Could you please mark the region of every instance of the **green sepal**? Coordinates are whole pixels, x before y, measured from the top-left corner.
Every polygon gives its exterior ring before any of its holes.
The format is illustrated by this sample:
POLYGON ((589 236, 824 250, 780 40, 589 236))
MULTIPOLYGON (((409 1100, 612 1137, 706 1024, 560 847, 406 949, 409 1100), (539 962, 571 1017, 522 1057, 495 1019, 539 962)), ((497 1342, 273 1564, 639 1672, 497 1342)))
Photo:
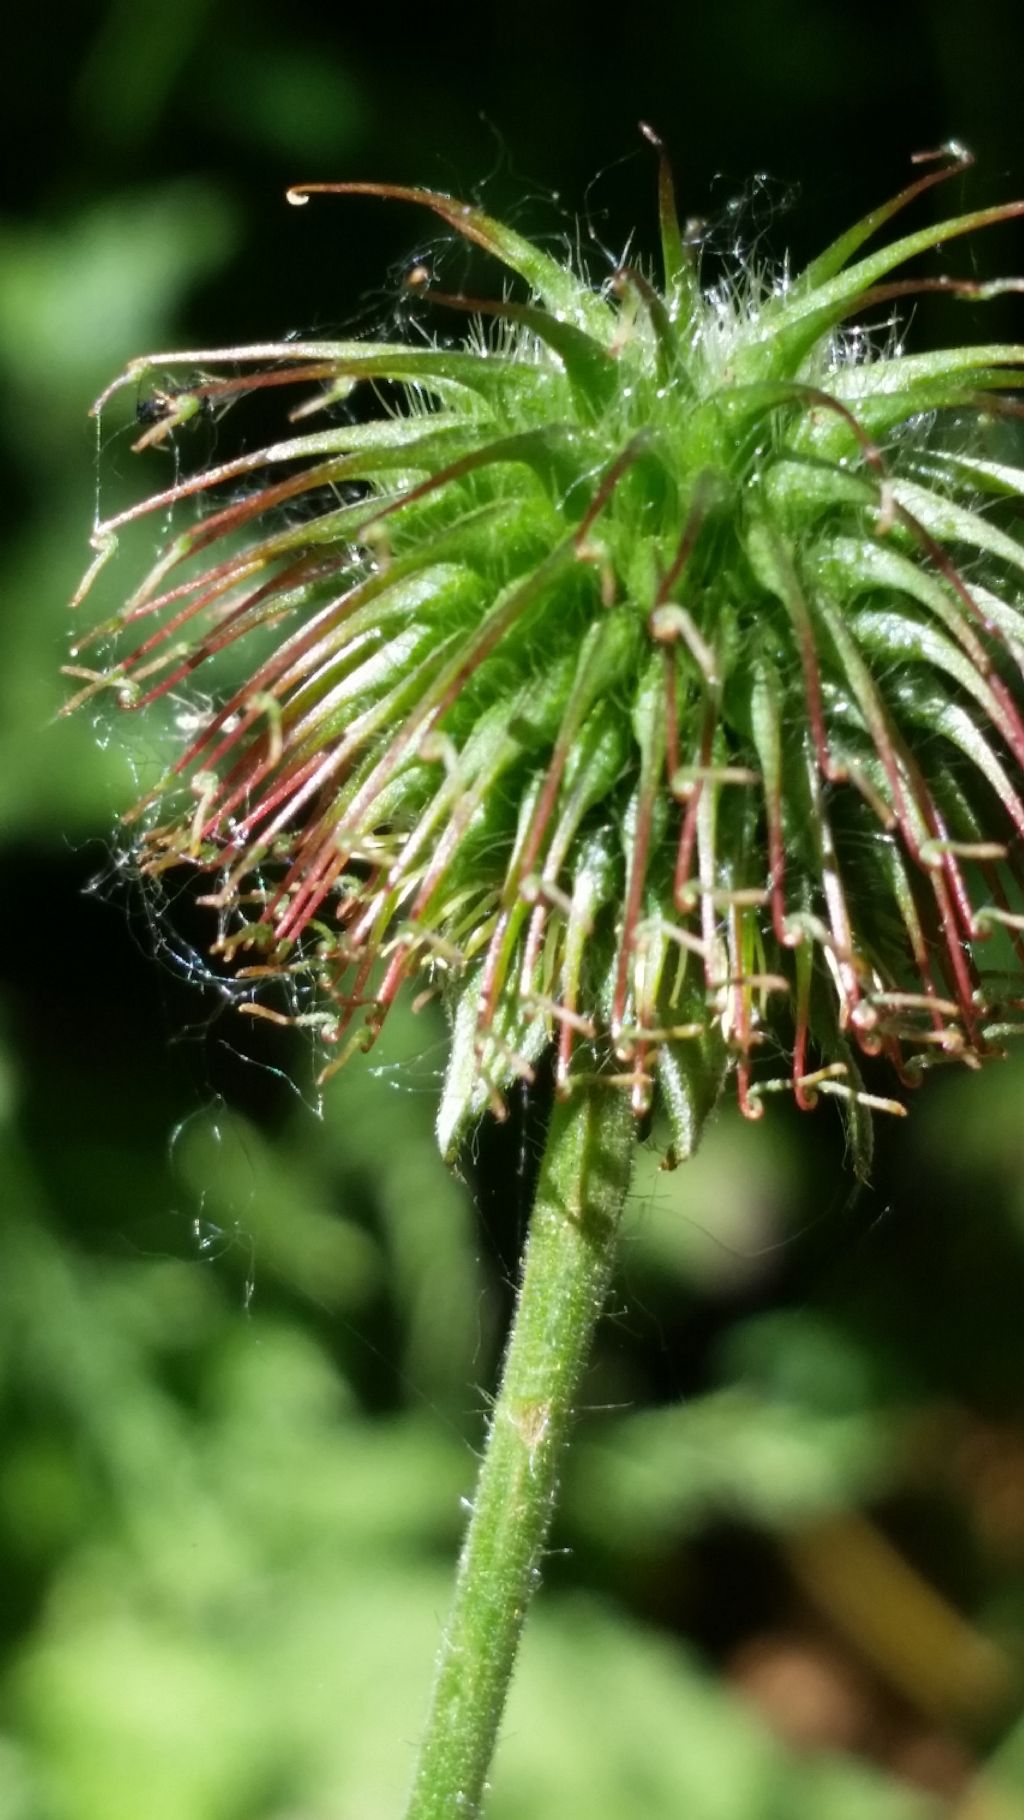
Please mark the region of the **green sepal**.
MULTIPOLYGON (((707 1121, 717 1105, 727 1078, 729 1058, 725 1043, 712 1025, 702 1037, 666 1043, 659 1053, 658 1079, 670 1133, 673 1162, 681 1163, 690 1159, 698 1147, 707 1121)), ((703 1017, 703 1007, 695 1008, 698 1017, 703 1017)))
MULTIPOLYGON (((522 1075, 516 1065, 499 1057, 492 1045, 486 1067, 481 1065, 478 1017, 483 970, 480 966, 455 988, 450 1009, 451 1031, 450 1052, 436 1124, 437 1141, 443 1160, 453 1164, 466 1137, 497 1096, 502 1097, 522 1075)), ((539 1061, 550 1041, 545 1021, 541 1016, 524 1017, 518 1013, 516 1000, 503 993, 493 1019, 494 1036, 514 1050, 522 1062, 531 1067, 539 1061)), ((481 1041, 487 1048, 486 1034, 481 1041)))

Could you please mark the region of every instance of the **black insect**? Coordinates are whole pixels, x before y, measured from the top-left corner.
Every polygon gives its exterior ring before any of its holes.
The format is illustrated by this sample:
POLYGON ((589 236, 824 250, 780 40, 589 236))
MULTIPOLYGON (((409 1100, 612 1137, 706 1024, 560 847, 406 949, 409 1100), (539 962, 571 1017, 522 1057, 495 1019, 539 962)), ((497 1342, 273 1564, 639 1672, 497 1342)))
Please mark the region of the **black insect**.
POLYGON ((209 416, 212 411, 210 399, 205 393, 187 386, 156 387, 149 394, 138 399, 136 405, 136 422, 144 428, 144 433, 132 447, 137 451, 160 441, 173 430, 198 415, 209 416))

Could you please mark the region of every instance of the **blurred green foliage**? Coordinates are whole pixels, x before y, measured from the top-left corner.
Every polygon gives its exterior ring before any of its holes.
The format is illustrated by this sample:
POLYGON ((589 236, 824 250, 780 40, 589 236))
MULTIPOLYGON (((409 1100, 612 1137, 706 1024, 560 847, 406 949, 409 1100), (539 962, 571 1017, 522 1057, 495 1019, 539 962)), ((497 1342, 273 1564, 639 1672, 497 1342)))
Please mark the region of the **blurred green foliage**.
MULTIPOLYGON (((340 24, 338 10, 200 1, 157 8, 88 6, 9 84, 18 184, 0 226, 0 371, 4 384, 0 830, 4 921, 0 1085, 0 1820, 383 1820, 400 1812, 510 1296, 537 1150, 536 1108, 482 1133, 461 1182, 441 1168, 431 1137, 444 1032, 425 1015, 395 1022, 379 1055, 331 1084, 319 1109, 309 1051, 235 1016, 198 957, 205 925, 185 892, 161 906, 132 883, 115 822, 147 760, 111 717, 58 722, 68 597, 83 566, 97 483, 106 507, 142 486, 121 428, 95 436, 87 402, 125 358, 147 348, 380 320, 395 305, 387 269, 422 246, 423 223, 353 203, 351 214, 295 215, 280 203, 284 182, 347 173, 531 196, 544 221, 560 219, 541 185, 560 183, 570 216, 599 167, 620 158, 585 202, 594 232, 620 245, 653 186, 633 154, 636 116, 652 117, 673 142, 694 209, 713 214, 732 192, 712 181, 717 166, 808 180, 791 225, 802 246, 896 186, 910 151, 958 131, 987 159, 985 194, 1024 180, 1014 78, 1021 28, 998 0, 974 12, 967 43, 952 4, 841 14, 793 0, 770 18, 751 6, 659 11, 609 38, 579 6, 431 15, 410 28, 340 24)), ((656 1131, 639 1167, 615 1305, 606 1323, 494 1777, 493 1820, 581 1813, 595 1820, 1001 1819, 1024 1812, 1024 1132, 1020 1064, 930 1085, 906 1123, 883 1130, 873 1191, 856 1191, 844 1171, 839 1123, 776 1111, 755 1129, 724 1113, 695 1164, 665 1175, 656 1131)))

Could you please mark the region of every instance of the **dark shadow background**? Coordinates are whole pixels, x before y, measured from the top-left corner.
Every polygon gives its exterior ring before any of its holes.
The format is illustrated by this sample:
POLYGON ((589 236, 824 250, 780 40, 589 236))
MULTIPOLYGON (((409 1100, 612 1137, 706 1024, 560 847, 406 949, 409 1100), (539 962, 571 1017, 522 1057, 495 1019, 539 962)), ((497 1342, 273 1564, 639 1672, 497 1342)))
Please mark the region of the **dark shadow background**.
MULTIPOLYGON (((684 207, 774 258, 806 256, 906 180, 910 153, 959 137, 978 159, 934 204, 954 208, 1024 193, 1021 14, 1007 1, 830 8, 807 0, 622 8, 605 24, 578 3, 355 14, 331 4, 180 0, 175 7, 111 1, 23 19, 5 90, 0 282, 3 645, 0 672, 0 1807, 3 1820, 375 1820, 398 1814, 519 1252, 539 1131, 536 1107, 481 1133, 462 1184, 444 1174, 431 1143, 444 1033, 406 1018, 375 1066, 335 1083, 319 1118, 311 1049, 235 1017, 201 959, 207 925, 185 891, 161 905, 135 885, 117 822, 148 756, 111 717, 57 723, 69 596, 83 567, 98 483, 105 507, 163 479, 158 456, 143 473, 115 424, 98 456, 87 404, 131 354, 389 324, 403 271, 434 236, 423 216, 363 199, 286 207, 289 182, 346 177, 422 183, 480 199, 528 232, 559 237, 578 219, 590 251, 655 246, 654 167, 636 123, 649 120, 669 142, 684 207)), ((1004 1816, 1024 1813, 1024 1074, 1011 1065, 930 1085, 908 1121, 883 1127, 871 1189, 851 1182, 838 1121, 776 1113, 755 1131, 724 1114, 698 1162, 674 1177, 643 1161, 613 1313, 604 1332, 494 1789, 495 1820, 580 1812, 610 1820, 1004 1816)), ((912 339, 1022 337, 1019 298, 978 311, 936 300, 916 308, 912 339)), ((958 269, 1024 270, 1017 226, 964 248, 958 269)))

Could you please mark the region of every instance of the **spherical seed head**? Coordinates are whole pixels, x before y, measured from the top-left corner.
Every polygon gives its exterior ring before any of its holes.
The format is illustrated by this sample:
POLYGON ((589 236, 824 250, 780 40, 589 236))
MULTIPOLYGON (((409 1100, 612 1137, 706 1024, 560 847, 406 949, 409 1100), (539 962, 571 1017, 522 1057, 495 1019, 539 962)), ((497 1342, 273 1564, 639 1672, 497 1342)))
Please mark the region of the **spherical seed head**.
POLYGON ((242 392, 320 382, 292 419, 326 408, 327 422, 184 480, 96 528, 96 572, 126 522, 197 497, 206 513, 167 547, 117 615, 91 634, 114 644, 104 671, 74 671, 136 711, 251 649, 145 806, 142 861, 149 872, 186 863, 210 874, 221 921, 216 946, 247 978, 304 995, 339 1058, 370 1045, 404 981, 444 993, 455 1031, 440 1126, 444 1150, 552 1046, 560 1092, 600 1073, 643 1114, 659 1089, 683 1155, 730 1072, 745 1114, 758 1116, 765 1092, 788 1084, 803 1108, 823 1092, 844 1095, 861 1138, 866 1106, 856 1056, 885 1054, 905 1082, 938 1060, 980 1061, 1014 1024, 1024 970, 1021 845, 1024 822, 1024 549, 1004 516, 1024 490, 1001 445, 1019 404, 1024 348, 997 344, 907 355, 844 329, 851 315, 921 289, 979 298, 1017 285, 889 275, 940 242, 1024 213, 1024 203, 960 215, 863 254, 879 227, 963 160, 956 153, 846 233, 797 278, 773 285, 753 271, 706 290, 677 226, 670 173, 660 153, 661 278, 625 267, 599 286, 479 211, 434 193, 368 185, 308 186, 416 200, 526 281, 523 302, 441 295, 417 267, 416 296, 471 318, 462 343, 286 343, 134 361, 117 385, 173 360, 203 377, 145 401, 140 448, 242 392), (331 411, 360 382, 388 382, 387 407, 364 419, 331 411))

